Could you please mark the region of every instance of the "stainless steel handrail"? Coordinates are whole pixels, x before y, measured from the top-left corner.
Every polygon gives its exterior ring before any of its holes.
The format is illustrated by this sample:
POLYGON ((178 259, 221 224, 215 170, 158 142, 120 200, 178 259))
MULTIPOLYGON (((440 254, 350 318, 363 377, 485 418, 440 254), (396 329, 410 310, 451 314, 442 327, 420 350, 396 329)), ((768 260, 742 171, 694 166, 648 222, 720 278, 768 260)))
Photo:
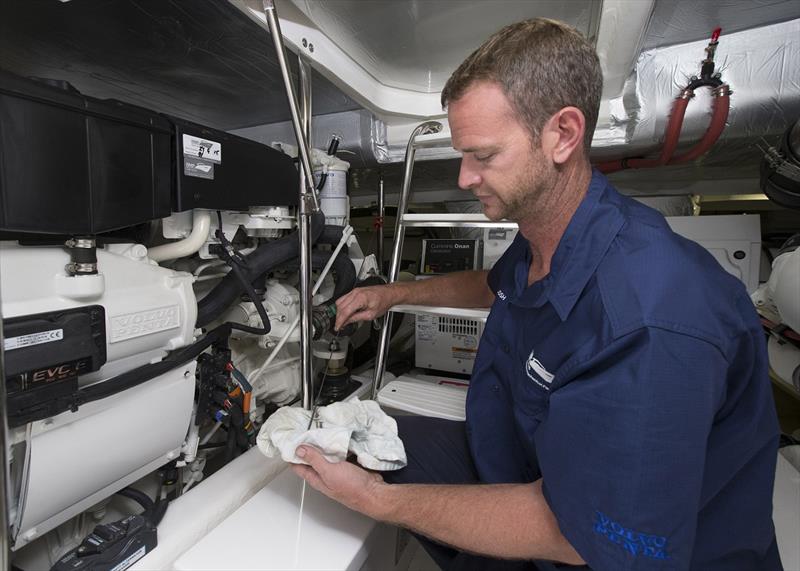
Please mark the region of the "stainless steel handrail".
MULTIPOLYGON (((437 121, 427 121, 417 126, 411 134, 406 148, 404 170, 404 178, 397 210, 394 239, 391 261, 387 279, 390 284, 397 280, 401 258, 404 236, 403 218, 408 207, 415 155, 417 146, 417 137, 428 134, 441 132, 443 125, 437 121)), ((392 313, 390 312, 385 316, 376 356, 372 393, 372 399, 376 399, 384 375, 391 328, 392 313)))

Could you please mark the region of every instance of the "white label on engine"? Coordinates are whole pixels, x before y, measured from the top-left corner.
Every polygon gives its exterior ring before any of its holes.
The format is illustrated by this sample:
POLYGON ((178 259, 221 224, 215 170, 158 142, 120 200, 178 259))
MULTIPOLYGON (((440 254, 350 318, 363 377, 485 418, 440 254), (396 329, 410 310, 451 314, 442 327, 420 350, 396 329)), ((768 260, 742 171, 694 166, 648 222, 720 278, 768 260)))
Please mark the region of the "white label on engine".
POLYGON ((160 332, 180 326, 180 309, 177 305, 110 317, 110 343, 118 342, 133 338, 160 332))
POLYGON ((146 553, 146 547, 142 546, 136 551, 110 570, 111 571, 123 571, 128 568, 134 563, 143 557, 146 553))
POLYGON ((183 152, 184 156, 201 159, 215 163, 221 163, 221 143, 204 139, 183 133, 183 152))
POLYGON ((7 351, 47 343, 58 341, 63 339, 63 329, 57 329, 8 338, 4 340, 4 350, 7 351))

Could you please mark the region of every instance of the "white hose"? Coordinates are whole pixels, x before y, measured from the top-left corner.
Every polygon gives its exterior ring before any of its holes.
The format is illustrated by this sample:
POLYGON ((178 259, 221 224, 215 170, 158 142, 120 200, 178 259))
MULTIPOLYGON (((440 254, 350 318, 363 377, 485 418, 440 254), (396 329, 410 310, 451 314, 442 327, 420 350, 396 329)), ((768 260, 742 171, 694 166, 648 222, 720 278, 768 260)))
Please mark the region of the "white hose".
MULTIPOLYGON (((290 325, 275 347, 272 352, 262 365, 251 374, 251 378, 258 377, 267 369, 283 347, 300 322, 299 314, 290 325)), ((346 243, 349 237, 353 232, 353 228, 348 225, 343 230, 342 237, 319 276, 312 290, 312 297, 317 293, 330 269, 333 264, 334 260, 346 243)))
POLYGON ((193 218, 193 227, 189 236, 185 239, 147 249, 149 258, 157 262, 161 262, 175 259, 191 255, 199 251, 207 240, 210 232, 211 222, 211 218, 210 213, 195 211, 193 218))

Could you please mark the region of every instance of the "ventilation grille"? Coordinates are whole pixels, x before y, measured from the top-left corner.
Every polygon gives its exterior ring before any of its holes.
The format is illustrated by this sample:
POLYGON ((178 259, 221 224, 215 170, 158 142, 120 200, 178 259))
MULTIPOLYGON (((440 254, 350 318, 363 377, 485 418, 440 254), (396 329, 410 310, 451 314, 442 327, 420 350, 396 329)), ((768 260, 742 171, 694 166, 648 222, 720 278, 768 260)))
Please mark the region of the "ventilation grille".
POLYGON ((438 319, 438 330, 440 333, 444 333, 460 335, 470 335, 477 336, 479 333, 479 326, 480 322, 476 320, 448 317, 442 317, 441 315, 438 319))

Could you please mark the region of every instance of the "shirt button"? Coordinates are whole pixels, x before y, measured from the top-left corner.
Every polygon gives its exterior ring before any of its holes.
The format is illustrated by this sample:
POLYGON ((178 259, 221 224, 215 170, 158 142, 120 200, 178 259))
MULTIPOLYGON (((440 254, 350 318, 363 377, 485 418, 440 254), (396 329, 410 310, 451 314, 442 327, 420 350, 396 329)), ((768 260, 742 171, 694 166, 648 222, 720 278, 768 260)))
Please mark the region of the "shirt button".
POLYGON ((509 346, 504 344, 502 347, 503 352, 508 353, 506 354, 510 353, 510 348, 509 346))
POLYGON ((496 393, 497 393, 501 390, 500 389, 499 385, 496 385, 496 384, 492 386, 492 391, 496 393))

